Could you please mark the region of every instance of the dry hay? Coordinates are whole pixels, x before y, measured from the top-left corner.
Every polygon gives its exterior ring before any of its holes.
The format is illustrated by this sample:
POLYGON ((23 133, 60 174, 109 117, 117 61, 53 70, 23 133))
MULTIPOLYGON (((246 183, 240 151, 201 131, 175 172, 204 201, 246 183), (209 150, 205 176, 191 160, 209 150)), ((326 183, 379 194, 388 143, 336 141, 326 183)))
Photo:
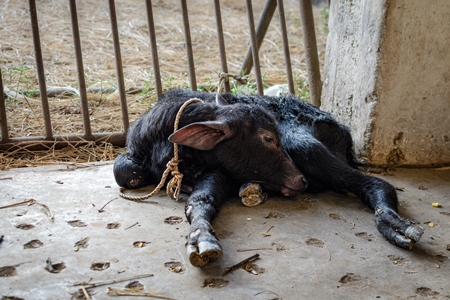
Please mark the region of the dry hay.
POLYGON ((125 148, 115 147, 111 144, 106 142, 98 143, 91 141, 84 141, 77 143, 69 143, 68 146, 61 149, 55 149, 55 144, 46 150, 32 151, 26 149, 26 147, 20 147, 13 151, 11 151, 0 153, 0 170, 6 170, 12 168, 26 167, 43 166, 57 164, 73 165, 77 166, 81 163, 88 162, 105 161, 114 160, 118 154, 125 152, 125 148))
MULTIPOLYGON (((40 99, 25 92, 38 89, 28 5, 26 1, 5 0, 0 3, 0 63, 4 87, 9 91, 6 103, 10 137, 39 136, 44 134, 44 129, 40 99)), ((154 81, 152 70, 145 2, 141 0, 116 0, 116 9, 119 26, 122 59, 126 89, 139 88, 143 92, 127 96, 130 121, 149 108, 155 99, 154 81)), ((77 91, 78 87, 69 6, 67 1, 43 0, 37 2, 37 9, 47 88, 66 87, 77 91)), ((86 83, 88 88, 116 88, 117 82, 108 5, 107 1, 84 0, 77 1, 78 15, 86 83)), ((152 2, 163 88, 189 87, 189 81, 180 2, 159 0, 152 2)), ((189 0, 188 6, 197 80, 199 85, 217 85, 220 66, 213 0, 189 0)), ((238 74, 248 46, 248 30, 245 1, 223 0, 221 6, 229 73, 238 74)), ((87 155, 63 150, 49 149, 40 155, 36 152, 31 153, 25 150, 12 153, 0 152, 1 169, 63 161, 89 161, 114 159, 118 151, 102 145, 107 151, 94 151, 92 142, 86 150, 87 155)), ((260 51, 260 58, 264 84, 268 86, 286 82, 282 41, 278 15, 276 11, 260 51)), ((299 15, 298 0, 285 0, 285 10, 295 84, 300 95, 305 95, 306 70, 299 15)), ((49 98, 52 126, 54 135, 83 134, 83 129, 80 100, 75 91, 75 96, 61 96, 49 98)), ((95 94, 89 93, 88 97, 92 131, 96 133, 122 131, 118 94, 95 94)), ((314 9, 318 46, 322 63, 326 37, 323 20, 319 9, 314 9)), ((256 24, 266 1, 254 1, 253 5, 256 24)))

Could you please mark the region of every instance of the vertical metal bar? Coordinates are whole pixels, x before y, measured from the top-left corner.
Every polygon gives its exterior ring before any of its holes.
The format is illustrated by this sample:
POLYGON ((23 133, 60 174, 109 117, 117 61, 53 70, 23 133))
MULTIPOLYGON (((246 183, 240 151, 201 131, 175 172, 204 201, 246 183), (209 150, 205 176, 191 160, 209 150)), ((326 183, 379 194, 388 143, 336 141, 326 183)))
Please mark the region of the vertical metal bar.
POLYGON ((151 48, 152 62, 156 88, 156 91, 158 98, 162 96, 162 87, 159 61, 157 48, 156 37, 154 22, 152 6, 151 0, 146 0, 147 15, 150 41, 151 48))
POLYGON ((288 83, 289 91, 291 94, 295 94, 293 78, 290 56, 289 46, 287 34, 287 28, 285 19, 284 8, 283 0, 277 0, 278 8, 280 19, 280 25, 282 34, 282 38, 284 51, 286 70, 288 83))
POLYGON ((45 72, 43 64, 42 53, 40 42, 39 29, 37 17, 36 6, 35 0, 29 0, 30 15, 35 53, 36 64, 38 79, 41 101, 42 105, 42 109, 44 121, 45 139, 52 139, 53 137, 51 121, 49 108, 46 87, 45 76, 45 72))
POLYGON ((259 95, 263 95, 264 91, 263 92, 262 78, 261 74, 259 58, 258 47, 256 39, 254 20, 252 4, 251 0, 246 0, 248 20, 249 24, 250 38, 253 58, 253 62, 255 67, 255 73, 257 89, 259 95))
POLYGON ((189 20, 188 13, 187 4, 186 0, 181 0, 181 3, 183 19, 185 35, 185 41, 186 45, 188 62, 189 66, 190 83, 192 91, 193 90, 197 90, 197 85, 196 81, 195 68, 192 48, 192 44, 190 32, 189 20))
MULTIPOLYGON (((225 45, 223 31, 221 14, 220 5, 220 0, 214 0, 217 29, 220 56, 221 60, 222 72, 227 73, 228 73, 225 45)), ((224 88, 225 92, 230 92, 230 84, 228 80, 226 80, 224 84, 224 88)))
POLYGON ((308 76, 309 81, 309 85, 311 104, 319 108, 321 104, 321 92, 322 90, 320 74, 320 69, 318 55, 316 42, 314 22, 312 8, 311 0, 299 0, 304 44, 308 76))
POLYGON ((124 84, 124 80, 122 63, 120 47, 119 36, 117 22, 117 18, 115 8, 115 4, 114 0, 109 0, 110 17, 112 30, 113 42, 114 51, 115 55, 116 69, 117 78, 118 82, 118 86, 120 101, 122 115, 122 119, 125 135, 128 131, 129 123, 128 111, 124 84))
POLYGON ((5 143, 9 141, 8 125, 7 121, 6 110, 6 103, 5 105, 6 100, 4 92, 4 90, 2 78, 1 67, 0 70, 0 97, 1 95, 0 104, 0 116, 1 136, 1 143, 5 143))
POLYGON ((70 9, 72 25, 72 29, 74 42, 74 46, 76 59, 77 69, 79 85, 80 97, 84 129, 84 137, 88 140, 92 140, 92 133, 91 128, 89 111, 87 97, 86 87, 84 75, 83 61, 82 56, 80 38, 76 4, 76 0, 70 0, 70 9))
MULTIPOLYGON (((258 50, 261 46, 269 26, 274 14, 277 5, 275 0, 267 0, 256 29, 256 37, 258 48, 258 50)), ((251 45, 248 49, 241 68, 240 73, 242 75, 247 75, 251 72, 253 65, 253 58, 251 45)))

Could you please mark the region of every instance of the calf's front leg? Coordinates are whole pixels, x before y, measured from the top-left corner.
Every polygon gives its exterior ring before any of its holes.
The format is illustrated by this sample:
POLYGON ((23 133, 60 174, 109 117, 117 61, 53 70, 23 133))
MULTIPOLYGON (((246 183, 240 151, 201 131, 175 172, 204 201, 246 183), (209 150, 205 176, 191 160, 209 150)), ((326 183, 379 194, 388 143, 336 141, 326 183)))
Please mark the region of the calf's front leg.
POLYGON ((212 260, 219 258, 222 254, 222 249, 211 223, 212 219, 216 216, 226 198, 229 196, 230 184, 226 177, 219 172, 211 172, 203 175, 195 185, 192 193, 188 199, 185 208, 186 217, 190 224, 190 228, 187 240, 187 254, 192 265, 198 267, 202 267, 212 260))

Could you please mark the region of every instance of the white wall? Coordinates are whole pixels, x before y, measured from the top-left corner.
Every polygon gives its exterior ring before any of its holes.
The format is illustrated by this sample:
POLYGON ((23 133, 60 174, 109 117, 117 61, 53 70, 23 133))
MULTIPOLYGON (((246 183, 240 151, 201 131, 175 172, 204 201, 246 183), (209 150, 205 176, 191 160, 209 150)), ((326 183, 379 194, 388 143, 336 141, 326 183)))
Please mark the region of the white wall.
POLYGON ((325 65, 323 78, 322 109, 331 112, 337 119, 350 127, 355 142, 356 152, 360 160, 366 163, 380 165, 417 165, 450 164, 450 0, 430 0, 426 1, 414 0, 340 0, 331 2, 329 26, 330 34, 328 38, 325 65))

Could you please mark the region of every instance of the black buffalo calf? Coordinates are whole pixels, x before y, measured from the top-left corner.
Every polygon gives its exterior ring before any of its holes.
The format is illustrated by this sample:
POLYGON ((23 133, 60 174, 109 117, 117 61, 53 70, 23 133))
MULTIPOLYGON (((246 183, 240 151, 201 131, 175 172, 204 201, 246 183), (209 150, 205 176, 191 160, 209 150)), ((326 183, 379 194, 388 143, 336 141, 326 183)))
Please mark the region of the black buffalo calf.
POLYGON ((228 197, 238 195, 239 188, 261 186, 264 191, 277 192, 288 197, 292 197, 303 191, 315 193, 326 190, 353 193, 375 212, 375 221, 378 229, 391 243, 410 250, 423 234, 423 227, 401 217, 397 211, 397 198, 395 188, 381 179, 363 174, 357 170, 353 150, 353 143, 348 129, 334 120, 332 116, 292 96, 273 97, 226 94, 221 95, 177 89, 165 93, 153 107, 133 124, 127 138, 127 153, 117 156, 114 167, 114 175, 119 186, 132 189, 159 183, 168 162, 173 156, 173 143, 179 144, 179 170, 184 175, 182 191, 190 194, 185 206, 186 216, 191 225, 187 243, 188 256, 193 266, 202 266, 221 255, 222 250, 210 223, 228 197), (179 130, 173 132, 175 117, 180 107, 190 98, 198 98, 204 101, 189 104, 182 113, 179 123, 179 130))

